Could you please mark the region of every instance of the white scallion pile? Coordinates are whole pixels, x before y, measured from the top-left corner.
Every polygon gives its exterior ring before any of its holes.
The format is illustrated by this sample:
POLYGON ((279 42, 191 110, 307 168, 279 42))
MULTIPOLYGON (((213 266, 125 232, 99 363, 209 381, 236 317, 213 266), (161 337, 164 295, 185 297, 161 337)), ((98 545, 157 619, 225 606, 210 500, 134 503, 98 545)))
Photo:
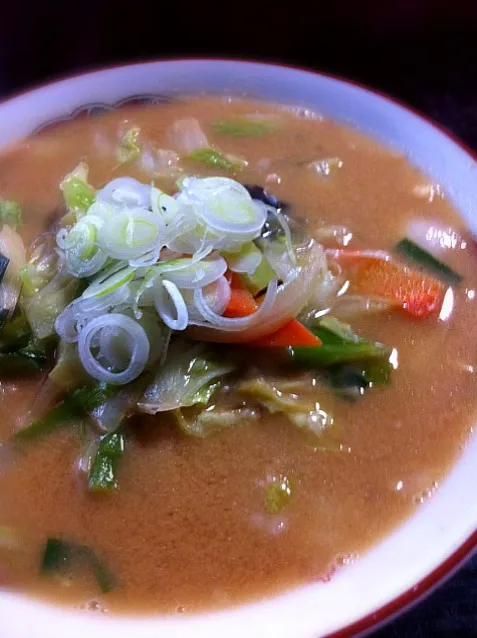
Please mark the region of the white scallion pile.
MULTIPOLYGON (((73 301, 57 318, 55 328, 60 337, 67 342, 77 342, 79 356, 86 371, 94 378, 115 384, 125 384, 137 377, 147 365, 152 351, 150 321, 145 326, 144 315, 155 311, 158 323, 178 332, 194 325, 228 331, 241 331, 263 319, 273 306, 277 290, 277 281, 272 282, 259 311, 250 317, 230 318, 221 317, 230 299, 230 287, 225 275, 227 270, 252 275, 264 257, 253 241, 259 237, 267 217, 268 208, 261 202, 253 199, 242 185, 231 179, 221 177, 199 178, 190 177, 183 180, 178 193, 173 198, 156 188, 127 177, 115 179, 98 191, 91 205, 83 212, 76 211, 76 224, 57 232, 57 248, 71 275, 87 280, 88 284, 81 296, 73 301)), ((159 333, 165 339, 167 330, 159 333)))

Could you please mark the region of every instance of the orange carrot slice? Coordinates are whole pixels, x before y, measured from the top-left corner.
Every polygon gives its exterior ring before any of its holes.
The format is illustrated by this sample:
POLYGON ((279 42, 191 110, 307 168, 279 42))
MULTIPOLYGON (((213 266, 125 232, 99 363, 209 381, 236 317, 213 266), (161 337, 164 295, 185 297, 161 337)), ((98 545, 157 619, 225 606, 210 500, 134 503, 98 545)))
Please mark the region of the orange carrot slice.
POLYGON ((396 303, 407 313, 414 317, 425 318, 438 314, 442 306, 446 290, 446 286, 438 280, 408 268, 392 262, 378 259, 366 259, 354 265, 349 292, 376 296, 396 303))
POLYGON ((274 332, 260 338, 247 344, 253 346, 262 347, 315 346, 321 345, 321 340, 296 319, 293 319, 274 332))
POLYGON ((228 304, 223 314, 224 317, 234 318, 239 317, 244 317, 253 314, 258 309, 258 305, 250 292, 244 288, 240 289, 231 287, 231 296, 228 304))

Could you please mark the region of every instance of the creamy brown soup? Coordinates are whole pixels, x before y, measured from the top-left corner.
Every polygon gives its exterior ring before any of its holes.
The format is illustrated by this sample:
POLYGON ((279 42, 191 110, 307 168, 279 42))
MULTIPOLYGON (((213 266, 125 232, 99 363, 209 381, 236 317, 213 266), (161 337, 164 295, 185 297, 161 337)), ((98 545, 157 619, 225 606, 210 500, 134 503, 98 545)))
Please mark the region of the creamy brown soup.
MULTIPOLYGON (((398 366, 389 385, 368 389, 354 400, 347 400, 320 384, 312 390, 323 409, 333 414, 334 423, 322 437, 311 437, 289 423, 285 415, 262 410, 259 418, 201 439, 184 435, 169 416, 136 416, 126 427, 127 448, 118 468, 119 489, 109 494, 90 494, 77 465, 82 445, 78 432, 68 427, 20 446, 6 444, 15 431, 37 415, 50 388, 42 375, 0 382, 0 494, 0 527, 15 532, 13 547, 0 539, 0 586, 60 603, 114 612, 171 613, 220 608, 275 594, 294 586, 332 577, 333 571, 366 552, 434 492, 467 440, 475 411, 477 384, 474 372, 477 337, 475 326, 476 259, 469 240, 466 249, 446 254, 444 260, 464 277, 454 289, 454 305, 450 319, 416 319, 399 312, 362 313, 348 319, 359 335, 397 350, 398 366), (48 538, 61 538, 94 548, 116 576, 116 589, 103 595, 89 570, 56 577, 40 576, 41 554, 48 538), (265 508, 266 486, 278 476, 292 477, 294 488, 289 504, 275 515, 265 508)), ((290 215, 307 220, 310 236, 326 225, 344 225, 353 233, 351 247, 389 250, 406 235, 407 223, 417 219, 440 222, 466 235, 463 222, 444 195, 403 158, 356 131, 301 111, 247 101, 201 97, 152 106, 127 106, 104 115, 63 123, 5 151, 0 157, 0 196, 20 202, 26 223, 20 232, 27 244, 51 226, 61 213, 60 180, 84 157, 90 166, 89 182, 96 187, 125 174, 174 192, 174 178, 154 177, 154 169, 135 161, 116 167, 117 137, 130 126, 140 126, 138 141, 158 149, 175 149, 169 133, 177 119, 197 118, 210 143, 249 162, 234 178, 245 184, 259 184, 292 207, 290 215), (276 114, 281 125, 260 136, 233 136, 214 131, 211 123, 251 113, 276 114)), ((250 366, 280 370, 280 360, 253 349, 250 366)), ((223 173, 184 162, 184 170, 203 176, 223 173)), ((226 401, 234 400, 233 383, 226 401)))

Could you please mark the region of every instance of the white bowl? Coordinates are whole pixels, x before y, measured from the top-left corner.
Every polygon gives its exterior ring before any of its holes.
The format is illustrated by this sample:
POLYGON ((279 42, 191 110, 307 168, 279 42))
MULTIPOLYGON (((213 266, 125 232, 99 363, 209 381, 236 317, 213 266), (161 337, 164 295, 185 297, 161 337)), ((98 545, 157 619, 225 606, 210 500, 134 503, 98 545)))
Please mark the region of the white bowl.
MULTIPOLYGON (((217 613, 183 617, 115 618, 82 614, 41 603, 13 593, 0 592, 1 634, 3 638, 150 638, 264 638, 312 638, 330 635, 355 635, 398 613, 450 573, 468 556, 477 542, 477 501, 474 494, 477 481, 477 441, 475 437, 468 445, 433 498, 426 502, 414 515, 354 564, 343 569, 328 582, 308 585, 276 597, 217 613)), ((185 60, 140 64, 103 70, 68 79, 22 94, 0 105, 0 147, 28 134, 48 121, 69 116, 87 103, 114 104, 133 95, 187 93, 244 94, 261 99, 308 107, 332 118, 352 125, 405 154, 409 160, 442 185, 471 228, 476 231, 477 189, 477 165, 467 151, 431 123, 392 101, 358 86, 321 75, 290 68, 234 61, 185 60)))

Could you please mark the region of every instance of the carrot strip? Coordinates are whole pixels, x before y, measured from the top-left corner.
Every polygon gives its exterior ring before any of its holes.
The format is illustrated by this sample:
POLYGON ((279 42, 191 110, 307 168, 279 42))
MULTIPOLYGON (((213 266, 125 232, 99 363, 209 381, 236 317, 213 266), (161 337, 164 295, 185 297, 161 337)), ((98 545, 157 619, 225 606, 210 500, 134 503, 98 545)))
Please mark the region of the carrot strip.
POLYGON ((247 289, 243 288, 242 289, 231 287, 231 296, 228 304, 222 316, 231 318, 240 317, 244 317, 253 314, 258 309, 258 305, 252 295, 247 289))
POLYGON ((296 319, 293 319, 274 332, 264 336, 254 341, 246 343, 247 345, 261 347, 285 347, 292 346, 296 347, 305 346, 318 346, 322 344, 321 340, 296 319))
POLYGON ((366 259, 354 266, 349 292, 377 296, 396 303, 408 314, 414 317, 425 318, 438 314, 441 309, 447 287, 438 280, 408 268, 392 262, 378 259, 366 259))
POLYGON ((244 290, 248 290, 242 279, 242 278, 240 274, 232 271, 228 271, 226 272, 230 272, 230 284, 231 288, 235 289, 244 290))

